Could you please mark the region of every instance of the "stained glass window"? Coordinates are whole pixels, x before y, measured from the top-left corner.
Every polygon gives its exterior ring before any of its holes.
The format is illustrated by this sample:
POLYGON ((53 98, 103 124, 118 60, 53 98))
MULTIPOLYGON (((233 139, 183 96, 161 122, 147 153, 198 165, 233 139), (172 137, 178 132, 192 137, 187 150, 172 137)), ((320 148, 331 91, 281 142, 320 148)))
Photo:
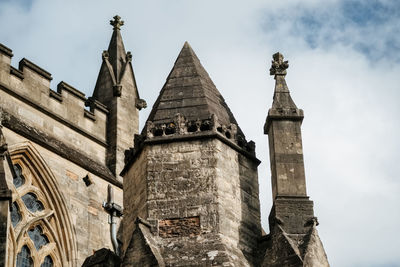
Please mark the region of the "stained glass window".
POLYGON ((29 248, 25 245, 26 246, 23 246, 21 250, 18 254, 17 257, 17 261, 16 266, 19 267, 31 267, 33 266, 33 262, 31 257, 29 248))
POLYGON ((11 221, 14 228, 20 221, 21 221, 22 217, 20 213, 18 205, 17 206, 16 202, 13 202, 11 208, 11 221))
POLYGON ((49 242, 48 238, 44 235, 42 233, 42 228, 41 230, 40 226, 37 226, 32 229, 28 231, 28 234, 35 246, 36 250, 38 250, 43 246, 49 243, 49 242))
POLYGON ((17 176, 13 178, 13 183, 16 188, 20 187, 21 186, 25 183, 25 178, 22 174, 22 169, 20 165, 15 163, 14 168, 16 175, 17 176))
POLYGON ((53 267, 53 261, 51 257, 50 256, 46 256, 42 264, 41 263, 41 267, 53 267))
POLYGON ((43 204, 39 201, 37 199, 36 195, 32 193, 28 193, 21 197, 26 206, 29 211, 34 212, 38 211, 42 211, 44 208, 43 204))

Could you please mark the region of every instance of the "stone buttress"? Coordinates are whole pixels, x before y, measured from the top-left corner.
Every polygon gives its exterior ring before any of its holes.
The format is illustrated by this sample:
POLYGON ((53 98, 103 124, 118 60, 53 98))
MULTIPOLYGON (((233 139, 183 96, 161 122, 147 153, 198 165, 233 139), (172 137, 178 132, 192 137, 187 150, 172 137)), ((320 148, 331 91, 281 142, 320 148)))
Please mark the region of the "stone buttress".
POLYGON ((124 179, 124 212, 123 227, 122 266, 257 266, 255 256, 261 231, 257 167, 259 163, 255 156, 255 146, 253 141, 247 142, 244 136, 227 105, 188 43, 185 43, 164 85, 141 134, 135 136, 134 148, 126 152, 126 165, 121 174, 124 179))
POLYGON ((124 23, 119 16, 115 16, 110 22, 113 27, 113 34, 108 49, 103 52, 102 59, 103 60, 93 94, 88 100, 86 105, 94 105, 98 101, 106 106, 109 110, 107 126, 107 141, 108 145, 106 161, 107 165, 114 174, 118 176, 124 165, 124 151, 133 145, 132 135, 139 133, 139 110, 146 107, 146 102, 139 98, 138 92, 132 65, 132 56, 131 52, 126 52, 123 43, 120 28, 124 23))
POLYGON ((313 203, 307 195, 305 178, 301 132, 301 124, 304 116, 302 110, 297 108, 291 97, 285 80, 286 70, 288 66, 288 61, 283 61, 283 56, 279 53, 275 53, 273 59, 270 74, 275 76, 276 83, 272 106, 269 111, 263 133, 268 134, 269 140, 271 174, 273 202, 273 206, 269 216, 270 233, 265 239, 263 244, 267 247, 262 266, 329 266, 325 252, 316 229, 318 223, 313 211, 313 203))

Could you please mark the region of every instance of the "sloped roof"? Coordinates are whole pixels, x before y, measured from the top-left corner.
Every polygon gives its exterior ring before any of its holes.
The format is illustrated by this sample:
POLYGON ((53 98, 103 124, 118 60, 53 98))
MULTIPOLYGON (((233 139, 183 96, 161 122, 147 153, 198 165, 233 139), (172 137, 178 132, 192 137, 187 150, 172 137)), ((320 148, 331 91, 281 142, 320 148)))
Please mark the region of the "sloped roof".
MULTIPOLYGON (((177 58, 173 67, 157 99, 147 120, 156 123, 167 123, 173 120, 174 116, 179 113, 189 120, 205 119, 210 118, 212 114, 216 115, 219 123, 223 125, 238 124, 222 96, 214 84, 189 44, 186 41, 177 58)), ((243 135, 239 128, 237 132, 243 135)))

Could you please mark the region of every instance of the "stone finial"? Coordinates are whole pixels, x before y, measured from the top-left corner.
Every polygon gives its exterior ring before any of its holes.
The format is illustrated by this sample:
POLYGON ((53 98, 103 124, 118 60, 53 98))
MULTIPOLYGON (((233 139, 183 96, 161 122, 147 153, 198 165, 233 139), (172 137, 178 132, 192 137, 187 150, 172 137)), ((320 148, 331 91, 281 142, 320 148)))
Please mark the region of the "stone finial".
POLYGON ((130 51, 129 50, 126 54, 126 61, 128 62, 132 62, 132 55, 130 51))
POLYGON ((109 52, 106 50, 104 50, 102 54, 103 61, 105 59, 107 59, 109 58, 109 52))
POLYGON ((276 75, 281 75, 285 76, 287 73, 286 69, 289 67, 288 61, 283 61, 284 57, 283 56, 281 53, 278 52, 273 55, 273 57, 272 64, 270 70, 270 75, 273 75, 278 76, 276 75))
POLYGON ((122 21, 120 16, 117 15, 112 18, 115 20, 110 20, 110 25, 112 25, 114 30, 118 29, 119 30, 121 26, 125 25, 123 20, 122 21))
POLYGON ((135 105, 138 110, 139 110, 143 109, 147 107, 147 102, 143 99, 137 99, 137 101, 136 105, 135 105))

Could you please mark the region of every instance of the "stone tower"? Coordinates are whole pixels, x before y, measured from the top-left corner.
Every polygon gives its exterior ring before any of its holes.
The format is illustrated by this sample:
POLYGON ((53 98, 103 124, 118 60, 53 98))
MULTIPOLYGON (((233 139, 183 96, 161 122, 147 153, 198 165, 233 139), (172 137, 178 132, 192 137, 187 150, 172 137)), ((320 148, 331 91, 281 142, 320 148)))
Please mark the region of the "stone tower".
POLYGON ((269 111, 263 133, 268 134, 269 140, 271 175, 272 186, 273 206, 269 216, 270 233, 265 240, 267 244, 263 266, 329 266, 324 249, 318 235, 316 228, 318 223, 313 211, 313 203, 307 195, 305 178, 301 132, 301 124, 304 116, 302 110, 298 109, 291 97, 285 80, 286 70, 288 66, 288 61, 283 61, 283 55, 277 52, 273 57, 270 74, 274 76, 276 83, 272 106, 269 111))
POLYGON ((135 136, 135 146, 127 154, 126 165, 122 173, 124 180, 123 266, 257 266, 256 252, 258 247, 258 239, 261 235, 260 212, 257 170, 259 160, 255 157, 254 142, 247 142, 243 134, 224 100, 188 43, 185 43, 154 105, 142 134, 135 136))
POLYGON ((98 102, 105 105, 109 110, 107 130, 107 139, 108 147, 106 159, 107 165, 114 174, 118 176, 124 165, 124 151, 133 145, 133 136, 139 132, 139 110, 146 107, 146 102, 139 98, 138 92, 132 65, 132 56, 131 52, 126 52, 123 43, 120 28, 124 23, 119 16, 115 16, 110 22, 113 27, 113 34, 108 49, 103 52, 102 59, 103 60, 92 97, 88 99, 87 104, 91 106, 98 104, 98 102))

